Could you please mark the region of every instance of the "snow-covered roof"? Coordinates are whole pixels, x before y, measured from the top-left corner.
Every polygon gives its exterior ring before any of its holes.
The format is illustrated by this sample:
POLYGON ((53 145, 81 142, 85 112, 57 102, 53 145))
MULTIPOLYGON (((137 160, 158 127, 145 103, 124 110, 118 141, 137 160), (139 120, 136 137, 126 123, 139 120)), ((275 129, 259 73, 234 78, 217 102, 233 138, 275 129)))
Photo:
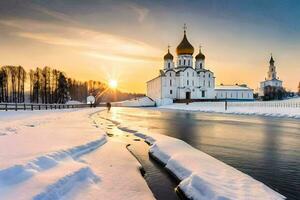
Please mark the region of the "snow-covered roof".
POLYGON ((215 90, 253 90, 245 86, 235 85, 220 85, 218 86, 217 87, 216 85, 215 90))

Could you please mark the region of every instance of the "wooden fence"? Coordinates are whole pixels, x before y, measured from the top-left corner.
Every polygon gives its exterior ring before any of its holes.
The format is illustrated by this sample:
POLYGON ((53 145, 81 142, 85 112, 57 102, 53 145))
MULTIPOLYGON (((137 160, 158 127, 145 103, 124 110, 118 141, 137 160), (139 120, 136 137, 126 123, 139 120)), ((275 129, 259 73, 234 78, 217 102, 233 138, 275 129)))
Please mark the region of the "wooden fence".
POLYGON ((20 110, 50 110, 61 109, 80 108, 86 108, 91 106, 87 104, 41 104, 23 103, 0 103, 0 111, 2 110, 6 111, 13 110, 17 111, 20 110))

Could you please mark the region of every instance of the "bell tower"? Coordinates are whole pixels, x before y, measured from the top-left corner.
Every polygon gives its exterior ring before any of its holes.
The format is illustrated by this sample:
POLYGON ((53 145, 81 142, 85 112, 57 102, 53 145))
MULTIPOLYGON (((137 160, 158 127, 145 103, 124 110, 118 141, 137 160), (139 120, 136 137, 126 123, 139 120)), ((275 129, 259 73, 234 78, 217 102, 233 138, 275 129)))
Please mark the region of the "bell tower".
POLYGON ((270 64, 269 67, 268 76, 268 80, 272 80, 277 79, 277 77, 276 68, 274 64, 275 62, 271 53, 271 57, 269 63, 270 64))

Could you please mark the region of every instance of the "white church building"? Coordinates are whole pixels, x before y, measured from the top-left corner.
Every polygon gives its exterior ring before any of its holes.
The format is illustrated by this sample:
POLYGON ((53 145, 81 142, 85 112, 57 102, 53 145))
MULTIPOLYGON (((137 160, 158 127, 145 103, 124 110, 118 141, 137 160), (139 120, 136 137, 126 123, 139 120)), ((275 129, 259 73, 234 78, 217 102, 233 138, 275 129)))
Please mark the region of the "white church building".
POLYGON ((193 57, 194 51, 194 47, 189 42, 186 35, 186 30, 184 30, 184 35, 182 40, 176 49, 177 57, 176 62, 168 47, 168 53, 164 57, 164 67, 159 71, 159 75, 155 78, 147 82, 147 96, 154 100, 158 105, 163 104, 162 102, 166 100, 185 101, 191 101, 228 100, 253 100, 253 90, 245 86, 234 85, 232 86, 215 86, 215 77, 213 72, 209 70, 205 63, 205 56, 201 51, 201 47, 195 58, 193 57))
POLYGON ((276 66, 274 64, 275 62, 272 55, 271 56, 269 63, 269 67, 268 71, 267 76, 264 81, 260 82, 259 96, 264 96, 264 91, 265 87, 270 86, 277 88, 282 88, 282 81, 277 77, 276 66))

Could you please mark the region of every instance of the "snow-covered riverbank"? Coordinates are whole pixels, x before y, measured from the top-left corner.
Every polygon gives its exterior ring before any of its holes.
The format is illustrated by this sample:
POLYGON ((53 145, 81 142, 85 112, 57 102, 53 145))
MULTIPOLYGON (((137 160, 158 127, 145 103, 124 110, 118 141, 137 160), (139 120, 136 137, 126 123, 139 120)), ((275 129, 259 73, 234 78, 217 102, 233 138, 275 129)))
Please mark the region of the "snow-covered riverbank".
POLYGON ((181 140, 163 135, 146 133, 148 134, 146 135, 134 129, 134 127, 128 127, 118 123, 121 130, 131 133, 146 140, 151 146, 149 151, 151 155, 164 164, 166 169, 170 171, 174 176, 180 180, 179 188, 183 191, 186 196, 192 199, 199 200, 239 199, 260 200, 278 200, 285 199, 285 197, 258 181, 230 166, 212 157, 207 154, 196 149, 181 140))
POLYGON ((101 129, 89 119, 90 115, 100 109, 84 109, 80 110, 40 111, 0 112, 0 199, 6 200, 10 199, 19 200, 35 199, 39 200, 48 199, 86 199, 84 200, 103 199, 153 199, 153 195, 141 175, 139 169, 140 165, 132 155, 126 150, 126 143, 111 141, 101 129))
POLYGON ((0 199, 89 199, 142 199, 154 199, 153 195, 148 187, 139 170, 140 165, 137 161, 126 149, 127 143, 120 140, 113 140, 107 137, 105 133, 99 126, 116 126, 122 131, 133 134, 144 139, 151 144, 149 152, 164 164, 167 169, 180 179, 179 188, 189 197, 195 199, 284 199, 284 197, 262 183, 239 171, 192 147, 183 141, 166 136, 147 132, 147 135, 142 131, 110 119, 111 125, 97 122, 89 116, 101 109, 83 109, 79 110, 72 110, 25 112, 0 112, 0 199))
MULTIPOLYGON (((188 104, 181 103, 177 103, 168 105, 160 106, 159 109, 169 109, 187 111, 209 112, 216 113, 235 114, 246 115, 257 115, 261 116, 282 117, 286 117, 291 118, 300 119, 300 107, 286 107, 283 105, 277 106, 277 104, 271 105, 272 102, 269 102, 271 106, 269 106, 267 102, 264 106, 264 103, 249 102, 239 103, 228 103, 227 111, 225 108, 225 102, 197 102, 188 104)), ((300 106, 300 99, 298 103, 300 106)))

